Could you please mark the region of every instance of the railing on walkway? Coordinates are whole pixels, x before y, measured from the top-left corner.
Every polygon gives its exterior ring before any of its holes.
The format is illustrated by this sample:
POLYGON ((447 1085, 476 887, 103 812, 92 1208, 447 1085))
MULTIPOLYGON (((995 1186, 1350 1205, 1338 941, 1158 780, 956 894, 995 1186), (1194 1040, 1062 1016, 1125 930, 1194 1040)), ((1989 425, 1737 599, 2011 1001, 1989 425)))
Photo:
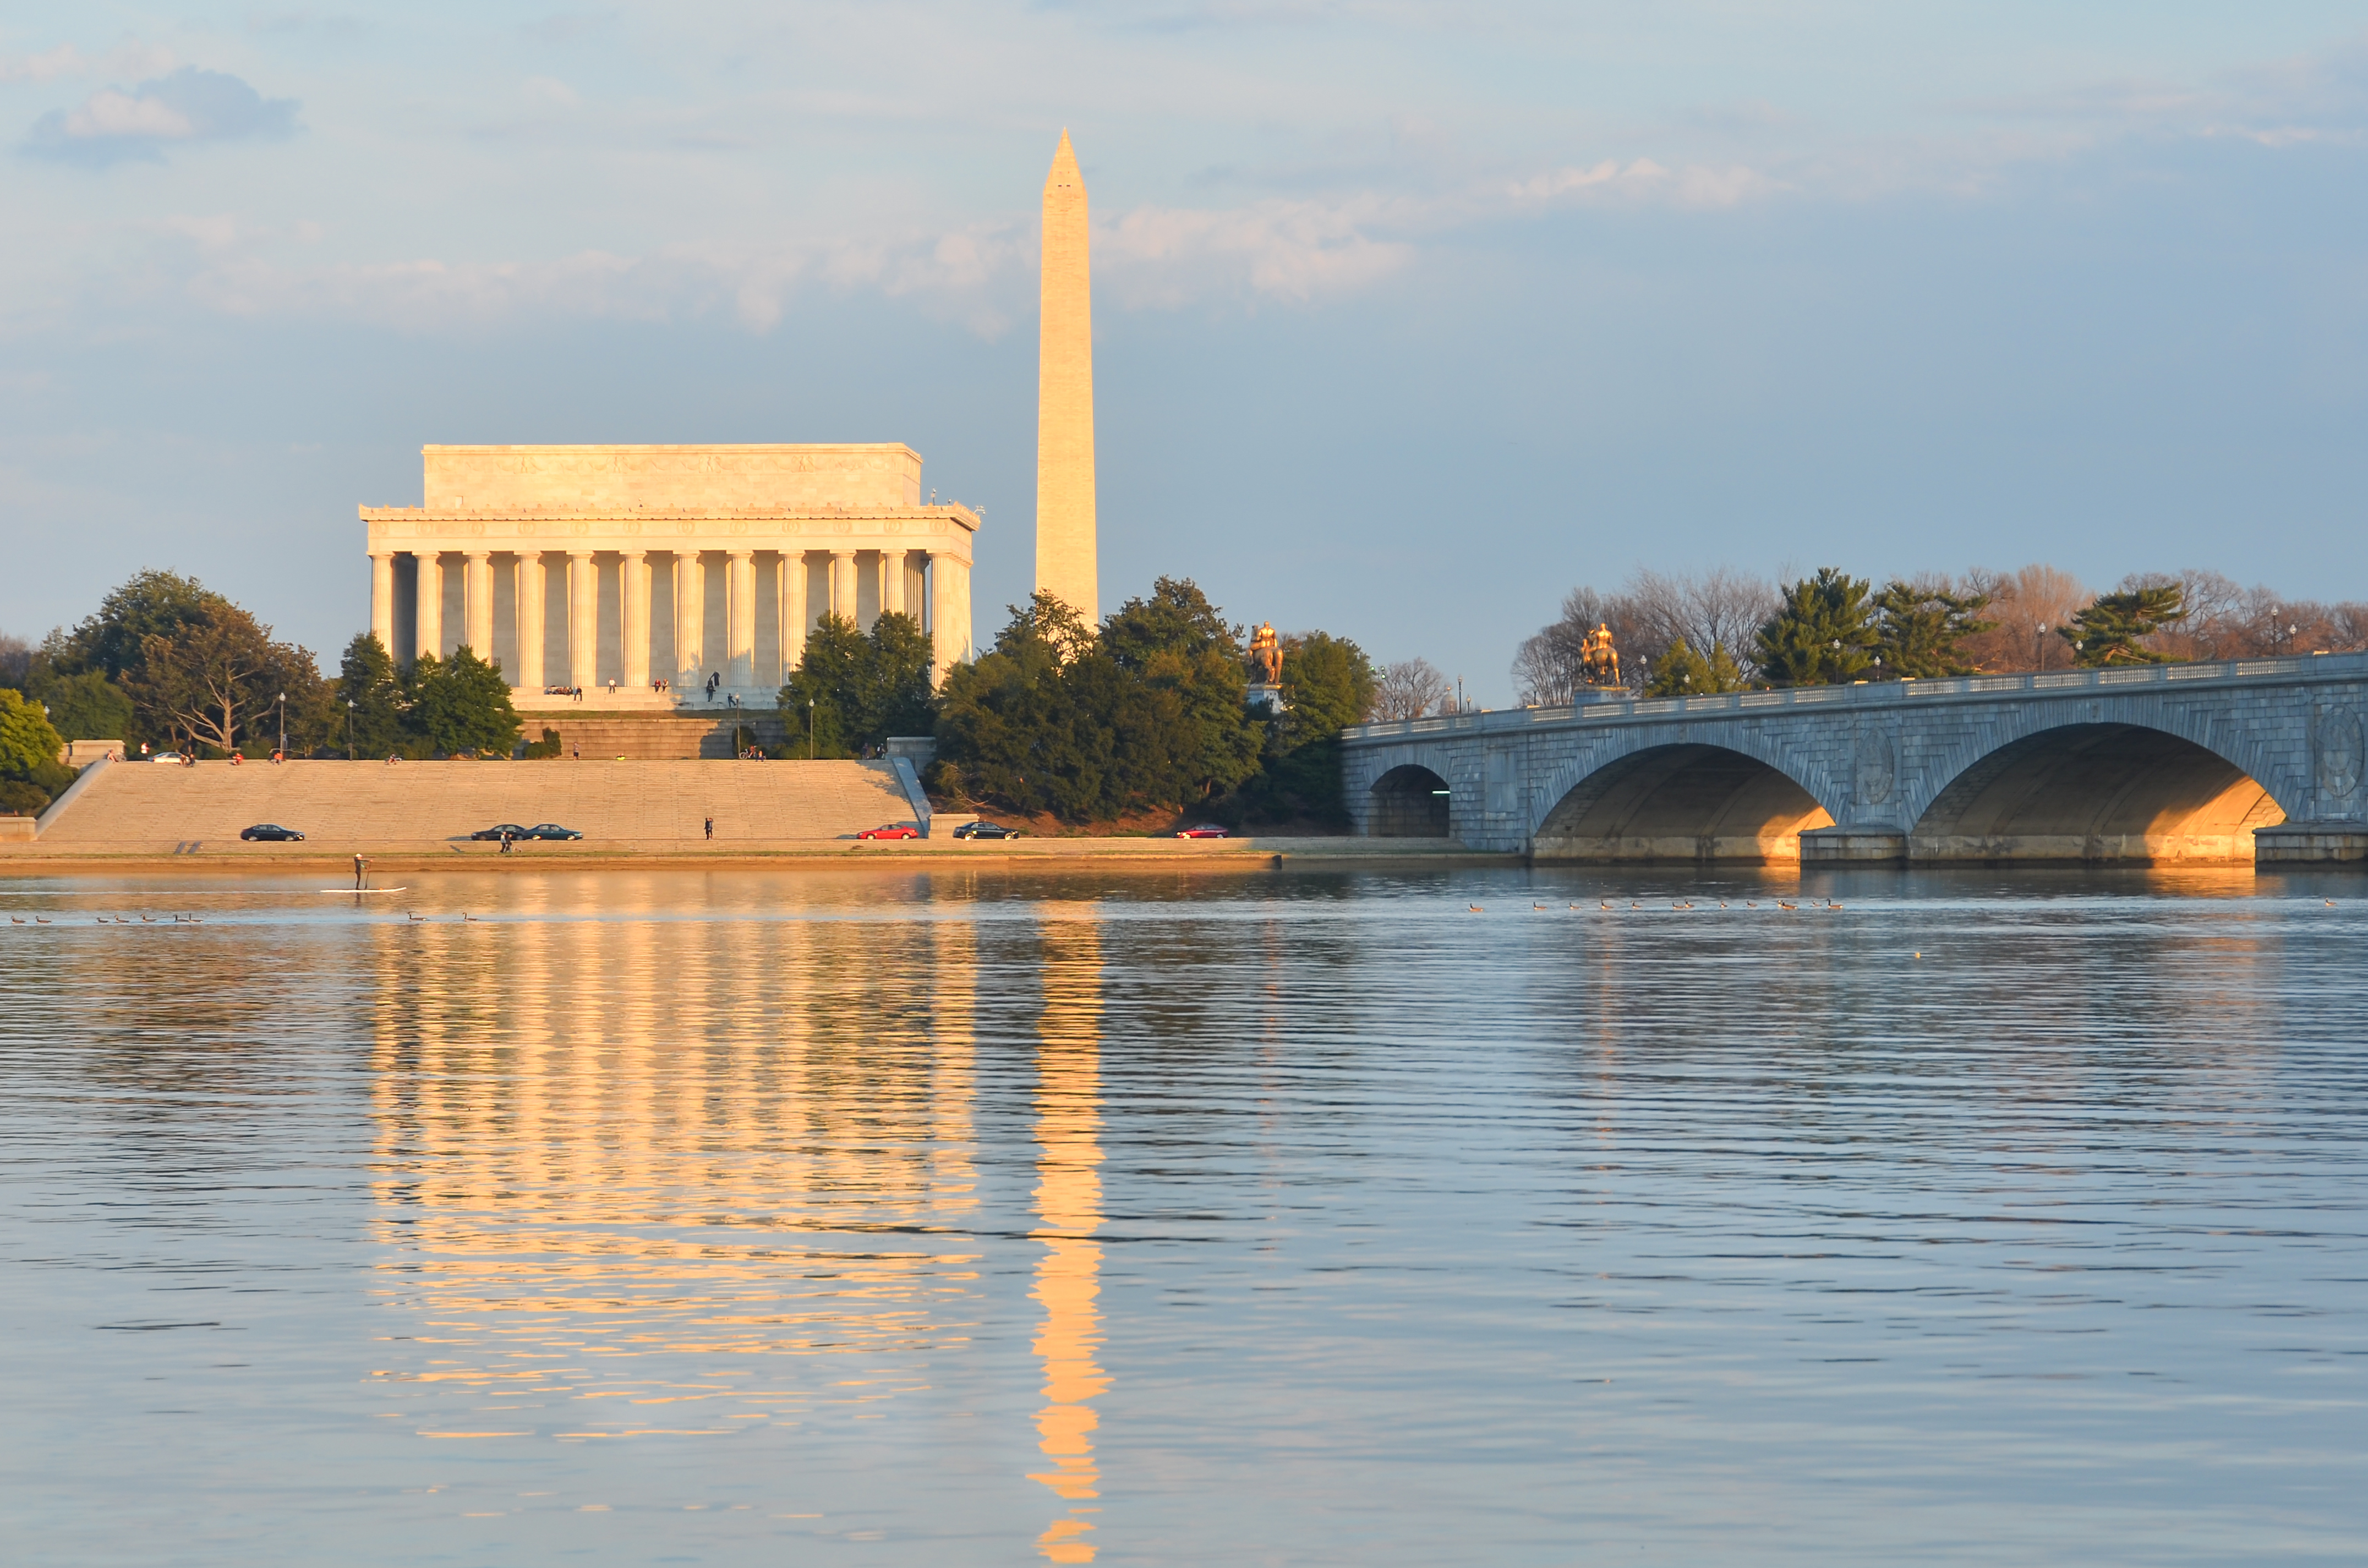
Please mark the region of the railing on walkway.
POLYGON ((1679 698, 1648 699, 1608 697, 1572 705, 1487 710, 1346 727, 1342 736, 1348 741, 1476 731, 1518 731, 1543 724, 1611 722, 1679 714, 1695 715, 1835 704, 1856 706, 1896 705, 1953 697, 1987 698, 2015 692, 2059 695, 2111 687, 2195 683, 2270 683, 2299 676, 2319 679, 2357 679, 2368 675, 2368 653, 2170 664, 2029 674, 1877 681, 1679 698))

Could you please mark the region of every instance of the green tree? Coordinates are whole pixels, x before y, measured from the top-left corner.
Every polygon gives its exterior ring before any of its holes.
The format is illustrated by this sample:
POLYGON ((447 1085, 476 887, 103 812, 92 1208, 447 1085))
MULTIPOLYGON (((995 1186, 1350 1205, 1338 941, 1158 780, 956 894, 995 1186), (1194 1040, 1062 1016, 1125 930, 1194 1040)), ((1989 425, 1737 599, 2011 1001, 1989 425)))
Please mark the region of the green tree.
POLYGON ((1149 598, 1131 598, 1103 624, 1101 643, 1118 667, 1176 697, 1187 732, 1179 751, 1194 781, 1193 798, 1205 799, 1237 786, 1258 772, 1263 725, 1245 708, 1247 680, 1239 637, 1193 582, 1159 577, 1149 598))
POLYGON ((298 712, 320 706, 324 687, 310 653, 298 646, 272 642, 268 630, 244 608, 218 600, 204 616, 180 623, 174 634, 150 633, 142 640, 139 657, 124 682, 144 730, 152 733, 180 734, 226 753, 248 743, 267 746, 276 739, 277 698, 284 691, 298 712))
POLYGON ((1651 676, 1644 687, 1644 696, 1652 697, 1706 695, 1745 689, 1748 684, 1743 673, 1721 643, 1714 643, 1708 658, 1694 652, 1682 637, 1678 637, 1651 668, 1651 676))
POLYGON ((435 751, 450 756, 466 753, 507 757, 512 754, 520 734, 520 723, 510 701, 508 686, 496 666, 481 659, 464 643, 444 661, 424 653, 415 662, 408 728, 435 751))
POLYGON ((899 612, 882 612, 867 634, 846 618, 827 614, 808 635, 804 656, 777 697, 792 755, 805 755, 810 719, 814 756, 850 756, 862 747, 881 745, 888 736, 931 734, 937 710, 931 678, 934 652, 916 619, 899 612))
MULTIPOLYGON (((373 633, 359 633, 344 651, 332 699, 341 732, 349 724, 353 756, 376 758, 401 751, 405 738, 404 689, 392 655, 373 633)), ((340 733, 332 735, 331 744, 342 748, 347 734, 340 733)))
POLYGON ((131 699, 100 670, 91 669, 74 675, 62 675, 38 656, 27 681, 26 695, 48 707, 51 723, 70 740, 136 740, 139 730, 131 699))
POLYGON ((1243 787, 1232 815, 1279 821, 1307 819, 1337 825, 1349 820, 1341 787, 1340 732, 1346 725, 1361 722, 1372 713, 1379 678, 1369 659, 1355 642, 1319 631, 1285 639, 1281 687, 1286 711, 1269 723, 1260 774, 1243 787))
POLYGON ((187 627, 212 619, 217 611, 231 608, 228 600, 189 577, 151 569, 137 574, 104 597, 98 609, 48 650, 61 674, 73 675, 96 670, 119 682, 142 673, 146 640, 152 637, 178 638, 187 627))
POLYGON ((1011 619, 986 654, 950 671, 939 700, 939 781, 1023 812, 1047 812, 1072 822, 1107 821, 1134 810, 1175 805, 1196 787, 1194 737, 1178 691, 1121 663, 1064 603, 1041 592, 1025 607, 1013 607, 1011 619))
POLYGON ((1985 595, 1959 595, 1940 587, 1917 585, 1895 579, 1873 600, 1877 619, 1875 648, 1882 674, 1896 678, 1935 678, 1973 674, 1975 669, 1961 652, 1964 641, 1995 629, 1997 621, 1975 619, 1989 601, 1985 595))
POLYGON ((855 741, 858 745, 880 746, 890 735, 918 736, 931 734, 936 718, 932 676, 934 648, 916 619, 900 612, 885 611, 877 616, 866 638, 867 647, 855 741))
POLYGON ((2073 617, 2073 625, 2060 629, 2060 634, 2075 647, 2078 665, 2094 667, 2118 663, 2170 663, 2170 656, 2141 645, 2140 640, 2187 616, 2182 587, 2168 584, 2102 596, 2073 617))
POLYGON ((58 762, 64 743, 38 704, 13 688, 0 687, 0 814, 39 814, 74 777, 74 771, 58 762))
POLYGON ((1777 611, 1759 631, 1752 655, 1767 679, 1781 686, 1843 683, 1857 678, 1871 662, 1877 641, 1867 581, 1851 578, 1829 566, 1791 586, 1777 611))
POLYGON ((851 619, 826 613, 808 633, 801 664, 781 689, 778 700, 786 729, 802 742, 811 733, 813 756, 825 758, 851 756, 858 743, 850 735, 861 716, 868 650, 864 636, 851 619))
POLYGON ((14 688, 0 688, 0 773, 28 778, 38 768, 56 764, 65 744, 39 704, 29 700, 14 688))

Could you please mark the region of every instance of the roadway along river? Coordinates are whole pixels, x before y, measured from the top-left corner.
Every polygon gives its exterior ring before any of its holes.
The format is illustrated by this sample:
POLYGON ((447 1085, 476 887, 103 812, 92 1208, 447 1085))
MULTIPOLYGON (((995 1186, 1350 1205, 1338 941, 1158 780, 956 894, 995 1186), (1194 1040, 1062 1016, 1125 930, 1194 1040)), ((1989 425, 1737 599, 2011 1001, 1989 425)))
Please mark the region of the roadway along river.
POLYGON ((0 1315, 9 1374, 0 1439, 0 1539, 21 1563, 1066 1562, 2235 1563, 2368 1556, 2368 878, 1863 872, 1798 881, 1590 870, 1027 875, 946 873, 413 876, 410 891, 366 899, 199 879, 0 884, 0 1315))

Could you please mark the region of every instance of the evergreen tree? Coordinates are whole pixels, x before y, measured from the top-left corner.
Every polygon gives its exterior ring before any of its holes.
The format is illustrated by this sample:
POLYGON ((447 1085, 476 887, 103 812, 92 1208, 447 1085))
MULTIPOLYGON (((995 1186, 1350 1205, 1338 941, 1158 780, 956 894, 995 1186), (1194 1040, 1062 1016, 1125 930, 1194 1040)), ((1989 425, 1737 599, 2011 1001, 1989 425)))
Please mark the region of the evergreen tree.
POLYGON ((497 667, 481 659, 464 643, 444 661, 424 653, 415 662, 407 728, 434 752, 449 756, 470 754, 507 758, 512 755, 520 734, 520 723, 509 699, 509 687, 497 667))
POLYGON ((1713 694, 1744 689, 1748 684, 1742 672, 1722 643, 1714 643, 1708 658, 1695 653, 1680 636, 1651 668, 1651 676, 1643 690, 1645 697, 1663 697, 1713 694))
POLYGON ((1934 678, 1975 673, 1960 648, 1964 640, 1993 630, 1998 622, 1975 619, 1989 601, 1985 595, 1959 595, 1937 587, 1920 587, 1895 579, 1873 601, 1878 617, 1876 649, 1882 675, 1896 678, 1934 678))
POLYGON ((2140 640, 2187 616, 2183 589, 2175 584, 2101 596, 2090 605, 2074 615, 2073 625, 2060 629, 2060 634, 2075 646, 2077 665, 2094 668, 2116 663, 2170 663, 2169 655, 2141 646, 2140 640))
POLYGON ((1363 722, 1373 709, 1379 676, 1357 643, 1319 631, 1285 639, 1281 687, 1286 711, 1269 724, 1261 773, 1244 786, 1233 814, 1280 822, 1304 818, 1337 824, 1348 820, 1341 787, 1340 730, 1348 724, 1363 722))
POLYGON ((1186 772, 1194 779, 1191 799, 1205 799, 1235 787, 1257 772, 1264 726, 1246 708, 1247 677, 1239 637, 1192 581, 1160 577, 1149 599, 1131 598, 1104 623, 1100 642, 1118 666, 1177 698, 1186 733, 1178 750, 1186 772))
POLYGON ((840 758, 882 744, 890 735, 926 735, 934 732, 937 702, 931 685, 933 648, 916 619, 899 612, 882 612, 867 634, 847 619, 829 614, 808 634, 804 655, 777 698, 792 756, 806 756, 810 718, 814 756, 840 758))
POLYGON ((1779 609, 1759 631, 1753 654, 1764 676, 1778 686, 1836 684, 1856 679, 1868 666, 1877 641, 1869 597, 1870 584, 1829 567, 1820 569, 1815 577, 1796 582, 1786 593, 1779 609))
POLYGON ((790 749, 792 756, 807 756, 807 737, 811 734, 813 757, 836 758, 854 756, 854 730, 860 722, 868 651, 864 636, 851 619, 826 612, 809 632, 799 665, 782 687, 776 700, 787 732, 795 743, 790 749))
MULTIPOLYGON (((404 693, 391 654, 373 633, 358 633, 342 655, 339 676, 334 687, 333 700, 341 721, 349 717, 352 754, 359 757, 379 757, 401 751, 405 738, 404 693)), ((347 738, 343 722, 330 744, 341 745, 347 738)))
POLYGON ((854 738, 859 745, 880 746, 891 735, 921 736, 933 733, 936 702, 932 686, 933 646, 916 619, 901 612, 889 611, 879 614, 866 638, 866 660, 860 689, 860 721, 854 738))

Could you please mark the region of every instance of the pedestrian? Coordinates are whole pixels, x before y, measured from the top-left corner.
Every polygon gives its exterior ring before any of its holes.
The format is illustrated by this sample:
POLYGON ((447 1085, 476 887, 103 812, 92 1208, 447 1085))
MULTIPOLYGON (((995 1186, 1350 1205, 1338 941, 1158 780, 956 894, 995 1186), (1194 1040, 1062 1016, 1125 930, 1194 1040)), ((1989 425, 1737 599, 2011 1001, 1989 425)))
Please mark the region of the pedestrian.
POLYGON ((147 760, 151 754, 150 744, 143 741, 141 744, 141 754, 143 761, 147 760))
POLYGON ((366 869, 368 862, 362 855, 358 853, 353 857, 355 872, 355 888, 357 892, 363 891, 366 884, 366 869))
POLYGON ((573 760, 581 760, 581 756, 580 743, 573 745, 573 760))
POLYGON ((284 760, 284 752, 279 749, 275 749, 271 756, 271 761, 276 766, 281 764, 284 760))
POLYGON ((712 841, 714 824, 712 816, 707 816, 703 823, 705 839, 712 841))
POLYGON ((500 846, 499 853, 503 855, 508 855, 512 853, 512 835, 506 830, 500 834, 499 842, 500 846))

